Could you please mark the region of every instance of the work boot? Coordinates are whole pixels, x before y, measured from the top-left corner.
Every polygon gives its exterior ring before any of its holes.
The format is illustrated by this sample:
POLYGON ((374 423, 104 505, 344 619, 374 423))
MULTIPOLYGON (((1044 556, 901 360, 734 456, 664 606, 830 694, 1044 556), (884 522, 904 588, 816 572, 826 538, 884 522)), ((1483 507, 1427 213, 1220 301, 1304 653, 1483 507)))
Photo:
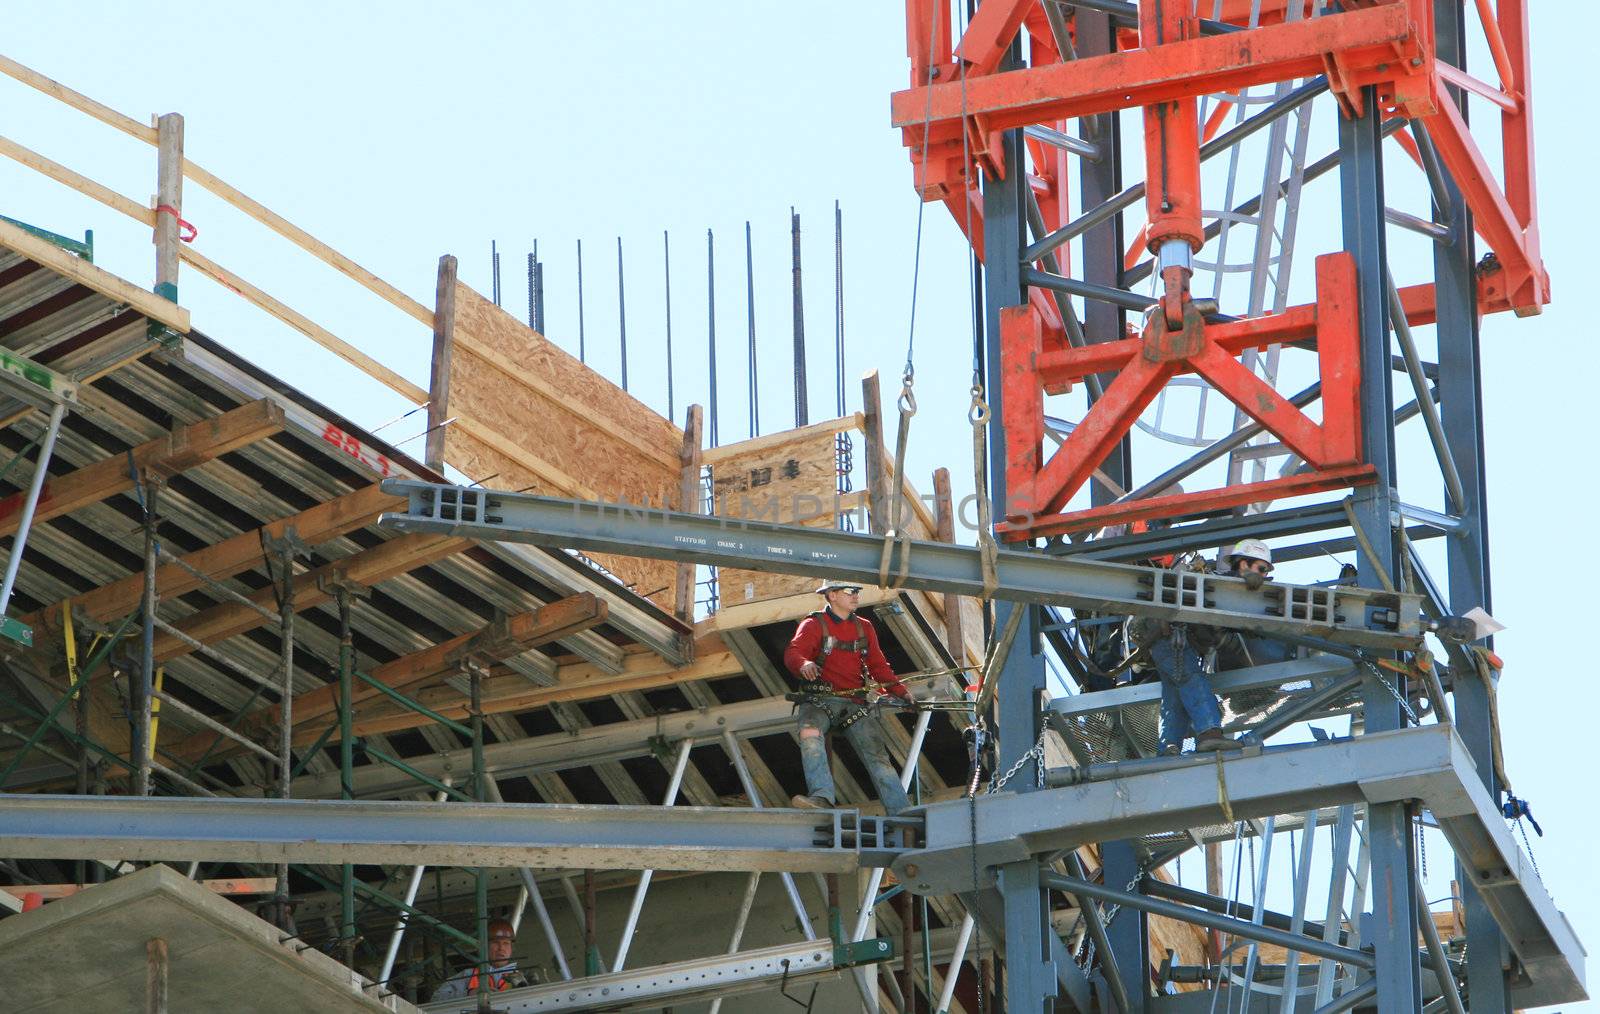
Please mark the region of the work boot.
POLYGON ((794 795, 791 799, 791 807, 802 809, 832 809, 834 806, 833 802, 819 795, 794 795))
POLYGON ((1175 757, 1181 755, 1181 746, 1177 744, 1170 744, 1161 748, 1160 752, 1160 756, 1167 757, 1175 757))
POLYGON ((1196 736, 1196 752, 1207 751, 1218 751, 1236 748, 1239 744, 1231 737, 1226 735, 1218 728, 1198 732, 1196 736))

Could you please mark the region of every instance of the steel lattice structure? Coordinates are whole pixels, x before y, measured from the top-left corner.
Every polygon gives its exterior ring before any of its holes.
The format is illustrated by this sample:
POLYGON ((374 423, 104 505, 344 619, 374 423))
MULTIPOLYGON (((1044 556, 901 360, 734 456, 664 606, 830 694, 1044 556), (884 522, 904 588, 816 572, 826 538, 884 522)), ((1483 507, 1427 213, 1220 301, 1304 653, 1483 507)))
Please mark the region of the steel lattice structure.
MULTIPOLYGON (((1537 313, 1549 294, 1537 238, 1526 8, 1517 0, 1475 4, 1499 85, 1466 73, 1469 21, 1459 0, 1323 2, 986 0, 954 37, 948 4, 907 0, 911 86, 892 97, 893 123, 902 130, 922 199, 945 202, 983 260, 987 392, 995 417, 989 472, 1005 539, 1021 542, 1153 518, 1201 518, 1177 533, 1125 537, 1127 560, 1162 541, 1193 548, 1217 545, 1244 532, 1351 531, 1361 585, 1380 588, 1410 572, 1441 614, 1490 605, 1478 352, 1479 322, 1485 312, 1537 313), (1174 469, 1135 477, 1128 434, 1175 379, 1195 375, 1235 405, 1236 430, 1174 469), (1428 426, 1449 510, 1411 536, 1447 533, 1447 576, 1436 583, 1404 536, 1418 512, 1399 499, 1394 428, 1419 412, 1428 426), (1283 299, 1305 181, 1337 168, 1342 247, 1317 256, 1315 301, 1292 307, 1283 299), (1201 162, 1239 147, 1266 126, 1274 133, 1261 196, 1234 206, 1232 165, 1224 204, 1202 188, 1201 162), (1227 257, 1208 244, 1250 214, 1258 228, 1249 299, 1233 304, 1221 284, 1227 257), (1428 219, 1385 206, 1385 157, 1401 146, 1426 173, 1433 209, 1428 219), (1401 287, 1391 273, 1386 224, 1405 227, 1434 239, 1430 279, 1401 287), (1043 397, 1085 385, 1087 409, 1049 454, 1043 397), (1274 387, 1278 349, 1315 347, 1319 382, 1297 394, 1274 387), (1293 458, 1281 477, 1244 482, 1241 451, 1267 433, 1293 458), (1494 171, 1466 121, 1467 96, 1485 100, 1500 121, 1501 165, 1494 171), (1347 511, 1280 511, 1233 517, 1281 498, 1352 487, 1347 511), (1314 107, 1337 119, 1337 152, 1308 166, 1304 125, 1314 107), (1233 458, 1227 485, 1199 493, 1170 486, 1226 455, 1233 458), (1439 338, 1431 391, 1409 330, 1432 324, 1439 338), (1418 401, 1397 411, 1393 377, 1397 363, 1412 379, 1418 401), (1192 283, 1208 262, 1217 276, 1216 300, 1198 299, 1192 283), (1278 183, 1289 113, 1298 120, 1288 179, 1278 183), (1128 157, 1122 134, 1143 130, 1142 157, 1128 157), (1249 88, 1271 88, 1269 104, 1247 110, 1249 88), (1153 297, 1131 291, 1144 278, 1160 279, 1153 297), (1237 104, 1239 121, 1218 134, 1228 106, 1237 104), (1071 505, 1098 470, 1086 507, 1071 505), (1145 312, 1142 326, 1127 327, 1128 311, 1145 312), (1144 225, 1126 245, 1142 202, 1144 225), (1320 421, 1303 410, 1321 398, 1320 421), (1403 354, 1391 356, 1391 327, 1403 354)), ((1365 821, 1374 888, 1393 917, 1374 921, 1376 1005, 1386 1012, 1421 1006, 1417 908, 1393 902, 1413 895, 1416 859, 1405 805, 1371 805, 1365 821)), ((1007 931, 1008 1010, 1036 1010, 1058 991, 1036 931, 1050 911, 1037 864, 1024 861, 999 868, 1007 931)), ((1001 764, 1024 758, 1038 731, 1046 664, 1037 650, 1009 656, 1000 693, 1001 764)), ((1475 1011, 1511 1009, 1502 935, 1478 892, 1467 885, 1467 994, 1475 1011)), ((1497 803, 1486 680, 1456 657, 1453 719, 1497 803)), ((1145 1009, 1146 933, 1139 920, 1124 918, 1107 929, 1130 1009, 1145 1009)), ((1362 694, 1366 732, 1401 728, 1403 704, 1369 678, 1362 694)), ((1132 847, 1104 844, 1105 884, 1141 875, 1132 847)), ((1080 552, 1119 542, 1055 543, 1055 552, 1080 552)))

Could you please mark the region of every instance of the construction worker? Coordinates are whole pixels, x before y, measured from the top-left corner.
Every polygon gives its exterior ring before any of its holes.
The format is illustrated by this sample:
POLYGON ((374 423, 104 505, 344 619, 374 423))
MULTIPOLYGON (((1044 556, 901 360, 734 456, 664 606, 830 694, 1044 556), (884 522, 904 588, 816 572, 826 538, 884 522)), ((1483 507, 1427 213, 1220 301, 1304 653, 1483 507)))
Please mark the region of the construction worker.
MULTIPOLYGON (((1145 650, 1161 682, 1159 749, 1163 756, 1178 756, 1185 740, 1193 735, 1196 751, 1228 749, 1235 742, 1221 731, 1222 717, 1219 701, 1212 689, 1207 669, 1207 657, 1215 647, 1218 636, 1216 629, 1204 625, 1176 623, 1153 617, 1134 617, 1128 624, 1129 635, 1134 643, 1145 650)), ((1193 561, 1188 556, 1172 561, 1178 567, 1192 567, 1193 561)))
POLYGON ((833 808, 837 798, 825 741, 830 732, 843 732, 864 765, 888 814, 896 814, 911 805, 888 751, 874 706, 881 698, 916 707, 907 688, 899 682, 882 651, 872 622, 857 614, 861 586, 829 580, 818 589, 826 607, 805 617, 799 624, 783 656, 787 668, 801 683, 800 692, 794 696, 807 794, 793 796, 791 805, 801 808, 833 808))
MULTIPOLYGON (((1277 639, 1240 631, 1229 631, 1222 636, 1217 648, 1217 668, 1222 669, 1236 669, 1281 662, 1297 657, 1298 649, 1290 643, 1277 639)), ((1270 547, 1260 539, 1246 539, 1237 543, 1223 558, 1222 574, 1243 578, 1252 589, 1258 589, 1270 580, 1274 568, 1270 547)))
MULTIPOLYGON (((488 926, 489 948, 488 954, 490 967, 487 976, 488 991, 494 992, 529 985, 527 978, 519 971, 512 957, 516 931, 508 920, 496 918, 490 921, 488 926)), ((437 989, 432 997, 432 1001, 469 998, 478 994, 480 983, 479 966, 475 964, 457 972, 437 989)))

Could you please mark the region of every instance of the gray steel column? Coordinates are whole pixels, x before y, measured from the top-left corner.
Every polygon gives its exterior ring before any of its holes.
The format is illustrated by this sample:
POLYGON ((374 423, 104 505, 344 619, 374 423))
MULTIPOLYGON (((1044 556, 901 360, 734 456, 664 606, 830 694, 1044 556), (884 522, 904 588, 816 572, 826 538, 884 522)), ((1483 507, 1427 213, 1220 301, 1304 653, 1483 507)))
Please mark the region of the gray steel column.
MULTIPOLYGON (((1123 909, 1106 928, 1117 970, 1130 1005, 1129 1014, 1142 1014, 1148 994, 1148 915, 1140 910, 1123 909)), ((1083 161, 1074 166, 1080 173, 1081 208, 1087 211, 1118 195, 1122 191, 1120 120, 1114 113, 1080 121, 1082 132, 1093 136, 1104 155, 1098 162, 1083 161)), ((1122 289, 1124 239, 1120 212, 1085 232, 1082 241, 1082 277, 1087 281, 1122 289)), ((1076 44, 1080 58, 1116 53, 1115 28, 1108 14, 1078 9, 1076 44)), ((1090 343, 1122 339, 1127 311, 1104 300, 1084 300, 1085 336, 1090 343)), ((1139 878, 1138 859, 1131 841, 1101 843, 1106 884, 1119 886, 1139 878)), ((1124 490, 1133 489, 1130 437, 1125 437, 1100 468, 1124 490)), ((1089 483, 1092 505, 1107 505, 1116 499, 1115 493, 1097 482, 1089 483)))
MULTIPOLYGON (((1358 553, 1359 584, 1379 588, 1400 574, 1398 546, 1390 523, 1396 460, 1392 423, 1393 391, 1387 312, 1387 288, 1381 119, 1373 88, 1362 90, 1360 118, 1339 117, 1340 173, 1345 248, 1355 259, 1358 281, 1363 454, 1377 469, 1379 481, 1353 493, 1355 518, 1378 556, 1358 553)), ((1417 1010, 1420 1006, 1420 975, 1414 907, 1411 903, 1415 872, 1410 820, 1405 803, 1391 803, 1369 807, 1367 823, 1372 866, 1373 938, 1377 959, 1377 1007, 1385 1011, 1417 1010)), ((1364 688, 1365 732, 1379 732, 1402 727, 1402 706, 1375 677, 1364 688)), ((1405 692, 1397 675, 1395 687, 1405 692)))
MULTIPOLYGON (((985 392, 992 415, 989 425, 989 481, 996 519, 1003 517, 1008 494, 1006 486, 1005 407, 1002 403, 999 317, 1002 309, 1027 302, 1022 282, 1020 257, 1026 230, 1023 133, 1008 130, 1003 143, 1005 179, 983 179, 985 264, 985 392)), ((1001 867, 999 884, 1004 906, 1006 971, 1006 1010, 1015 1014, 1038 1014, 1058 992, 1046 934, 1050 932, 1048 894, 1040 884, 1038 863, 1030 860, 1001 867)), ((1006 771, 1032 748, 1040 731, 1039 692, 1045 688, 1046 670, 1031 621, 1019 633, 999 673, 987 677, 999 680, 996 707, 999 770, 1006 771)), ((1022 792, 1034 789, 1037 773, 1026 765, 1006 787, 1022 792)), ((1003 630, 1013 609, 1033 609, 1026 604, 996 602, 995 630, 1003 630)))
MULTIPOLYGON (((1434 220, 1453 226, 1455 243, 1434 245, 1441 419, 1447 444, 1460 472, 1466 502, 1461 509, 1461 525, 1446 542, 1449 605, 1458 614, 1477 606, 1491 611, 1491 596, 1480 371, 1479 332, 1474 267, 1476 257, 1470 213, 1458 187, 1446 174, 1443 190, 1449 206, 1434 208, 1434 220)), ((1468 877, 1458 875, 1466 919, 1468 986, 1474 1012, 1509 1012, 1512 1008, 1505 972, 1510 957, 1503 936, 1468 877)), ((1493 770, 1489 702, 1489 690, 1473 671, 1458 665, 1454 671, 1454 716, 1458 732, 1496 803, 1502 790, 1493 770)), ((1438 58, 1465 68, 1466 47, 1462 0, 1434 0, 1438 58)), ((1466 117, 1466 103, 1455 88, 1448 91, 1466 117)))

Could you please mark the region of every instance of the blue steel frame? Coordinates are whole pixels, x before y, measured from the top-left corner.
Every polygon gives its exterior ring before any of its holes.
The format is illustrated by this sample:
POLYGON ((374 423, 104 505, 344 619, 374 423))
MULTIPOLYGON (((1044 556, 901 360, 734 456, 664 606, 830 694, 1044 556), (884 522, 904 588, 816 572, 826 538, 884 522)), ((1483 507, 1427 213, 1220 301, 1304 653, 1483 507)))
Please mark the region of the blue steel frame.
MULTIPOLYGON (((1354 493, 1354 515, 1375 555, 1358 550, 1358 579, 1364 587, 1379 587, 1402 574, 1401 547, 1390 519, 1398 504, 1392 359, 1388 316, 1381 121, 1375 96, 1368 88, 1363 117, 1339 120, 1343 245, 1356 260, 1359 280, 1363 433, 1365 459, 1377 467, 1380 480, 1354 493)), ((1438 390, 1446 438, 1471 502, 1446 537, 1450 613, 1490 604, 1477 309, 1471 222, 1459 189, 1446 178, 1449 207, 1435 209, 1435 220, 1452 224, 1456 241, 1435 246, 1439 341, 1438 390)), ((1391 917, 1372 920, 1377 1008, 1385 1010, 1420 1010, 1422 992, 1412 815, 1405 803, 1371 807, 1369 814, 1373 909, 1391 917)), ((1003 179, 985 178, 983 290, 987 378, 1000 376, 999 315, 1002 308, 1026 303, 1024 156, 1020 129, 1006 135, 1003 179)), ((1003 866, 999 879, 1004 905, 1007 1011, 1054 1010, 1057 992, 1051 960, 1049 901, 1034 863, 1003 866)), ((1036 621, 1026 623, 999 677, 997 711, 1000 770, 1007 770, 1031 748, 1039 731, 1039 700, 1046 673, 1036 621)), ((1508 986, 1509 952, 1497 926, 1470 884, 1463 882, 1468 938, 1468 984, 1474 1012, 1509 1012, 1512 1008, 1508 986)), ((1459 655, 1453 668, 1456 724, 1497 802, 1501 791, 1493 772, 1487 689, 1459 655)), ((1144 1014, 1149 994, 1147 916, 1127 912, 1108 927, 1112 950, 1133 1012, 1144 1014)), ((1084 235, 1081 273, 1088 282, 1122 286, 1120 215, 1084 235)), ((1105 118, 1114 136, 1099 139, 1103 158, 1079 163, 1082 206, 1090 209, 1120 191, 1121 163, 1113 116, 1105 118)), ((1005 503, 1004 407, 999 383, 990 383, 990 488, 996 503, 1005 503)), ((1435 0, 1440 55, 1464 66, 1462 0, 1435 0)), ((1374 678, 1364 688, 1365 732, 1399 728, 1404 720, 1400 703, 1374 678)), ((1110 17, 1079 7, 1077 43, 1081 55, 1109 52, 1114 43, 1110 17)), ((1104 881, 1113 887, 1135 876, 1137 859, 1130 842, 1103 843, 1104 881)), ((1087 335, 1121 335, 1123 311, 1102 301, 1085 300, 1087 335)), ((1102 468, 1126 489, 1134 485, 1126 440, 1102 468)), ((1007 788, 1032 791, 1031 771, 1025 769, 1007 788)), ((1011 608, 1031 608, 1000 603, 996 629, 1003 626, 1011 608)), ((1095 504, 1111 499, 1092 483, 1095 504)))

